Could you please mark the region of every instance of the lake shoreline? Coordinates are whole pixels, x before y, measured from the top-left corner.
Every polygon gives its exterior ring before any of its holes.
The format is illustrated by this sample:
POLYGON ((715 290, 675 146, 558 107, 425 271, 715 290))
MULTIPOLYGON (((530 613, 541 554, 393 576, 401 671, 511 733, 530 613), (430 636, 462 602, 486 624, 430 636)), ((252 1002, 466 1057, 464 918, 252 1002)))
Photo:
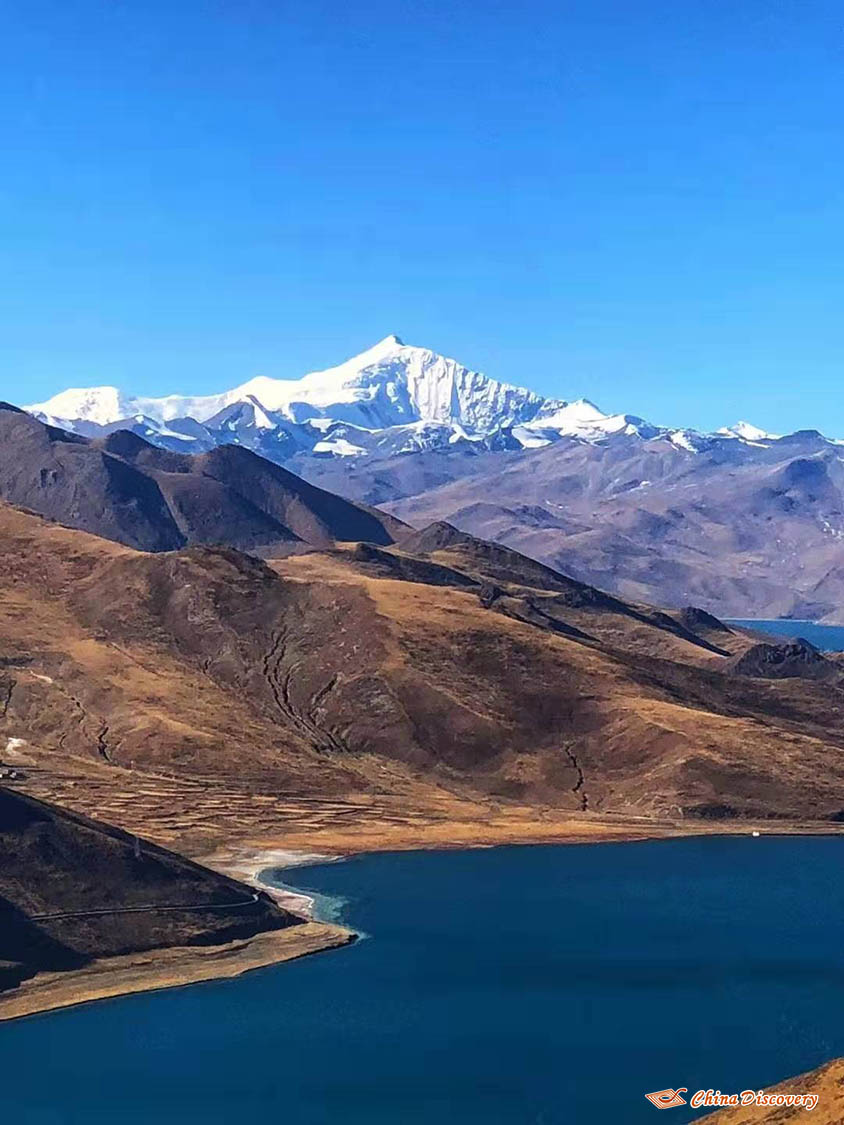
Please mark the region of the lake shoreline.
MULTIPOLYGON (((86 973, 53 974, 54 980, 40 979, 37 987, 17 990, 17 1006, 5 1005, 0 997, 0 1019, 12 1020, 63 1007, 81 1006, 96 1000, 145 991, 157 991, 207 980, 230 978, 291 959, 349 944, 357 937, 345 926, 333 926, 311 920, 281 931, 265 933, 227 948, 164 950, 90 966, 86 973)), ((291 890, 286 880, 296 881, 296 867, 322 866, 323 874, 311 881, 303 877, 302 883, 324 889, 313 893, 319 906, 320 897, 340 901, 344 880, 339 872, 326 876, 326 865, 335 866, 336 862, 355 854, 351 849, 342 855, 312 848, 306 851, 287 848, 256 848, 240 850, 229 869, 240 878, 249 878, 271 893, 304 895, 303 891, 291 890), (284 885, 274 887, 275 880, 284 885)), ((802 1090, 804 1081, 823 1095, 814 1115, 822 1122, 840 1120, 834 1116, 823 1116, 823 1111, 835 1104, 840 1067, 833 1075, 827 1071, 838 1064, 825 1063, 816 1071, 800 1073, 799 1066, 787 1066, 787 1060, 779 1075, 794 1074, 793 1078, 776 1077, 768 1072, 766 1088, 774 1081, 776 1090, 802 1090)), ((650 842, 670 838, 678 844, 701 835, 732 837, 735 855, 747 855, 753 864, 758 853, 748 825, 718 825, 716 831, 679 833, 668 836, 663 832, 651 837, 650 842), (742 845, 738 842, 743 838, 747 841, 742 845), (724 831, 728 826, 733 832, 724 831)), ((613 849, 590 849, 577 849, 583 858, 572 860, 576 866, 587 862, 594 871, 594 864, 585 857, 604 854, 605 858, 599 866, 614 880, 620 872, 638 869, 640 861, 620 856, 618 862, 609 854, 613 849)), ((401 913, 403 898, 399 893, 397 905, 389 902, 389 884, 376 881, 385 940, 389 945, 389 927, 383 921, 385 914, 401 913)), ((821 835, 831 839, 840 835, 840 831, 822 832, 819 825, 809 826, 810 831, 798 832, 800 825, 789 824, 765 835, 781 838, 799 835, 805 837, 821 835)), ((710 1120, 738 1125, 771 1120, 760 1107, 752 1117, 718 1113, 710 1120)), ((366 956, 354 964, 337 963, 329 972, 329 976, 365 973, 366 956)), ((498 849, 482 845, 476 848, 460 848, 467 854, 465 858, 456 857, 460 882, 465 878, 465 864, 471 851, 482 853, 498 849)), ((416 848, 390 849, 397 852, 428 850, 432 855, 449 850, 441 847, 424 849, 416 848)), ((268 980, 267 987, 284 990, 284 976, 268 980)), ((511 840, 499 841, 507 852, 521 851, 511 840)), ((354 877, 359 864, 350 865, 351 886, 359 886, 354 877)), ((676 873, 685 868, 685 861, 670 860, 676 873)), ((603 842, 645 842, 640 833, 634 840, 621 841, 614 837, 603 842)), ((517 857, 502 857, 506 870, 510 870, 517 857)), ((368 925, 366 916, 360 919, 363 931, 379 932, 368 925)), ((535 840, 525 841, 531 850, 544 851, 535 840)), ((555 840, 554 844, 581 842, 570 836, 567 840, 555 840)), ((546 875, 542 882, 547 883, 549 859, 543 861, 546 875)), ((225 1006, 228 1002, 224 996, 215 1002, 225 1006)), ((681 1069, 675 1066, 672 1071, 684 1078, 681 1069)), ((556 866, 567 861, 561 857, 553 862, 556 866)), ((404 944, 407 937, 400 929, 399 933, 404 944)), ((299 1003, 307 1002, 307 995, 302 995, 299 1003)), ((597 842, 593 833, 589 842, 597 842)), ((363 886, 370 886, 365 878, 363 886)), ((654 1088, 652 1083, 644 1088, 654 1088)))
MULTIPOLYGON (((753 841, 755 831, 768 838, 813 837, 835 838, 844 834, 844 826, 813 822, 781 822, 774 828, 767 822, 732 822, 680 827, 676 825, 654 825, 650 832, 640 830, 639 826, 622 836, 619 824, 593 825, 590 833, 572 831, 538 839, 534 837, 490 841, 486 833, 479 832, 477 844, 432 844, 415 838, 398 847, 391 838, 380 847, 360 847, 339 853, 289 851, 286 858, 271 849, 264 854, 259 850, 242 853, 237 870, 240 877, 248 877, 271 891, 280 889, 262 879, 262 872, 275 869, 281 872, 307 866, 341 861, 354 856, 381 852, 440 851, 468 848, 490 848, 520 846, 532 847, 590 843, 654 843, 661 840, 676 842, 702 836, 739 839, 748 836, 753 841)), ((844 1060, 833 1057, 812 1070, 785 1075, 763 1086, 765 1092, 786 1093, 817 1092, 820 1102, 812 1117, 824 1125, 840 1122, 844 1067, 844 1060)), ((715 1110, 705 1114, 700 1120, 725 1125, 753 1125, 781 1121, 782 1108, 774 1104, 769 1110, 761 1106, 748 1110, 715 1110)))
POLYGON ((249 938, 215 946, 187 946, 145 951, 118 957, 97 959, 80 969, 69 972, 40 973, 0 996, 0 1023, 105 999, 236 977, 255 970, 353 943, 358 935, 342 926, 307 920, 278 930, 263 931, 249 938))
POLYGON ((341 860, 357 854, 427 850, 437 851, 512 846, 538 846, 648 842, 705 837, 844 836, 844 822, 812 821, 727 820, 694 822, 623 817, 537 821, 528 827, 522 820, 483 823, 466 821, 447 826, 438 822, 420 823, 396 832, 389 828, 379 831, 366 827, 330 828, 310 834, 308 845, 292 833, 286 833, 287 846, 275 837, 234 845, 197 857, 198 862, 262 890, 269 890, 281 905, 290 908, 289 894, 302 898, 307 896, 281 890, 259 880, 261 871, 271 868, 295 868, 341 860))
POLYGON ((313 918, 314 900, 308 893, 262 880, 261 873, 273 869, 285 870, 342 860, 356 854, 429 850, 435 851, 522 846, 649 842, 720 836, 838 836, 844 834, 844 824, 801 822, 726 821, 695 824, 624 817, 591 821, 583 817, 535 824, 462 822, 450 825, 434 822, 403 833, 347 830, 312 834, 309 846, 286 846, 291 834, 283 841, 273 838, 219 850, 198 860, 207 866, 270 894, 281 907, 299 916, 302 922, 278 931, 263 931, 248 939, 211 947, 174 947, 97 960, 79 970, 39 974, 0 996, 0 1022, 125 995, 236 977, 250 971, 351 944, 360 936, 349 928, 313 918))

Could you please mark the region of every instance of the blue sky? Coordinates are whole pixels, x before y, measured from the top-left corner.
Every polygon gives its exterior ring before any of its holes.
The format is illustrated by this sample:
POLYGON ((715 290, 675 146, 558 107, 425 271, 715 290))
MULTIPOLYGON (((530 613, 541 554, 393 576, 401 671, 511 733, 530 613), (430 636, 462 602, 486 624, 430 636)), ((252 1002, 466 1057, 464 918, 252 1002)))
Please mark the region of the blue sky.
POLYGON ((42 398, 66 386, 111 383, 142 393, 215 391, 260 373, 288 378, 339 361, 393 332, 507 380, 565 397, 589 396, 605 409, 632 410, 658 422, 713 427, 744 416, 772 430, 813 426, 844 436, 841 376, 844 353, 844 202, 844 18, 839 5, 808 0, 520 1, 236 0, 30 0, 4 4, 0 64, 0 279, 0 396, 20 403, 42 398))

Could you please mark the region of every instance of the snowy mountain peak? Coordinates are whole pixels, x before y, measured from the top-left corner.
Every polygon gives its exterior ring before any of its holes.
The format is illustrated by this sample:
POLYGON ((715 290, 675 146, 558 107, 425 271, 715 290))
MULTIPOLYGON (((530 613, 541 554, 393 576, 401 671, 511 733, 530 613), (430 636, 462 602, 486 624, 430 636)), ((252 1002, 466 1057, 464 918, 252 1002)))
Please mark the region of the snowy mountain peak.
POLYGON ((238 442, 281 462, 297 455, 337 456, 386 455, 453 448, 500 449, 538 448, 566 439, 596 443, 619 439, 666 440, 677 449, 696 455, 714 440, 761 444, 776 437, 744 421, 706 437, 691 430, 661 428, 631 414, 606 414, 590 399, 548 399, 532 391, 498 381, 429 349, 405 344, 399 336, 391 333, 364 351, 335 366, 286 380, 260 374, 227 391, 212 395, 151 398, 127 395, 112 386, 67 390, 26 409, 44 421, 91 436, 126 427, 149 439, 174 448, 211 448, 224 442, 238 442))
POLYGON ((47 402, 24 408, 30 411, 51 419, 70 419, 88 421, 102 425, 123 416, 137 412, 132 408, 135 400, 124 398, 115 386, 101 386, 83 389, 77 388, 70 388, 54 396, 47 402))
POLYGON ((755 442, 771 440, 776 440, 780 435, 771 434, 745 421, 740 421, 731 426, 721 428, 717 432, 725 436, 738 438, 745 441, 755 442))
POLYGON ((46 401, 26 407, 30 412, 71 428, 79 422, 107 426, 140 414, 162 423, 186 417, 204 424, 237 403, 250 403, 269 415, 278 414, 287 421, 300 425, 321 417, 372 431, 418 422, 457 425, 472 434, 483 434, 532 419, 547 402, 531 391, 501 383, 428 349, 407 345, 393 333, 361 353, 336 366, 307 374, 295 381, 260 375, 222 394, 192 397, 173 395, 157 399, 122 395, 115 387, 65 391, 46 401))

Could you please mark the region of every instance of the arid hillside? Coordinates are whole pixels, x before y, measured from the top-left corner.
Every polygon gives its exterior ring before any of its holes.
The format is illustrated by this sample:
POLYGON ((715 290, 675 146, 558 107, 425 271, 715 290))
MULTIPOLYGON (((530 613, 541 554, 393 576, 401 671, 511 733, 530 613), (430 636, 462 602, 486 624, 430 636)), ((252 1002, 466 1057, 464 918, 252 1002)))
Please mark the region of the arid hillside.
POLYGON ((364 539, 389 544, 404 525, 392 517, 322 490, 239 445, 225 445, 194 457, 160 449, 122 429, 95 441, 45 424, 6 403, 0 403, 0 497, 69 526, 148 551, 166 551, 193 544, 224 544, 250 550, 291 551, 306 545, 329 546, 337 542, 364 539))
POLYGON ((262 931, 279 929, 300 921, 251 888, 213 872, 146 841, 137 840, 121 831, 72 814, 0 787, 0 993, 41 972, 58 972, 81 968, 95 959, 172 946, 218 945, 262 931))
POLYGON ((670 606, 696 604, 720 615, 742 618, 788 616, 841 622, 844 591, 841 542, 844 531, 844 469, 840 446, 809 430, 759 444, 714 439, 693 452, 661 436, 645 441, 633 436, 595 443, 565 438, 547 447, 520 453, 483 454, 467 461, 451 455, 419 455, 416 475, 412 457, 357 466, 344 488, 342 468, 316 465, 308 469, 309 480, 382 505, 417 528, 444 519, 473 534, 498 541, 625 598, 670 606))
POLYGON ((382 825, 393 815, 457 818, 457 806, 533 809, 536 824, 548 809, 589 820, 599 815, 659 817, 694 823, 733 816, 830 821, 844 816, 844 733, 838 720, 844 700, 838 663, 824 677, 745 675, 735 662, 755 641, 694 610, 671 614, 627 603, 441 524, 397 549, 366 545, 264 562, 233 550, 202 548, 147 554, 49 523, 5 505, 0 510, 4 594, 0 608, 0 760, 25 776, 12 783, 85 813, 104 808, 111 822, 198 850, 228 836, 278 835, 307 804, 351 823, 362 803, 380 802, 382 825))

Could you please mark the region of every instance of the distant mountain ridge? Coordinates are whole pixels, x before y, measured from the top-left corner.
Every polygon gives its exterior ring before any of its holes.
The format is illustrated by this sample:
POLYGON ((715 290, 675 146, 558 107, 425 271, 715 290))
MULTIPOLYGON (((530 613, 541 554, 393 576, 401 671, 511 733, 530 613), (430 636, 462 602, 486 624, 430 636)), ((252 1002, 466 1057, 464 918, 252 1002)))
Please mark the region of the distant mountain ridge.
MULTIPOLYGON (((581 580, 592 583, 625 598, 678 606, 696 604, 724 617, 795 617, 839 623, 844 619, 844 449, 811 431, 764 442, 722 442, 692 455, 663 439, 644 441, 628 437, 593 445, 569 439, 526 454, 480 457, 468 472, 441 473, 441 481, 391 502, 383 494, 402 467, 381 463, 365 476, 357 473, 358 496, 379 495, 378 501, 403 520, 419 528, 443 519, 471 534, 500 542, 581 580)), ((330 474, 320 475, 324 487, 333 487, 330 474)))
POLYGON ((660 426, 631 414, 606 414, 587 399, 567 402, 501 383, 426 349, 408 346, 393 335, 342 365, 295 380, 254 379, 224 394, 199 398, 132 399, 111 388, 66 392, 28 409, 42 420, 100 442, 125 429, 166 450, 210 456, 220 446, 242 446, 335 494, 388 511, 418 527, 443 519, 476 536, 501 542, 546 564, 626 598, 676 606, 696 604, 724 617, 791 616, 844 621, 844 444, 811 429, 778 436, 744 421, 711 433, 660 426))
POLYGON ((369 349, 335 367, 290 380, 258 376, 224 393, 202 396, 173 395, 157 398, 128 395, 111 386, 68 390, 25 408, 41 420, 90 437, 102 436, 115 428, 128 429, 167 448, 198 452, 226 443, 242 444, 282 464, 298 455, 343 458, 430 451, 457 445, 493 450, 539 448, 567 436, 595 443, 623 435, 650 439, 661 436, 691 453, 716 441, 765 442, 773 437, 744 421, 711 435, 659 426, 631 414, 606 414, 587 398, 573 401, 546 398, 530 390, 500 382, 428 349, 407 345, 391 334, 369 349))

